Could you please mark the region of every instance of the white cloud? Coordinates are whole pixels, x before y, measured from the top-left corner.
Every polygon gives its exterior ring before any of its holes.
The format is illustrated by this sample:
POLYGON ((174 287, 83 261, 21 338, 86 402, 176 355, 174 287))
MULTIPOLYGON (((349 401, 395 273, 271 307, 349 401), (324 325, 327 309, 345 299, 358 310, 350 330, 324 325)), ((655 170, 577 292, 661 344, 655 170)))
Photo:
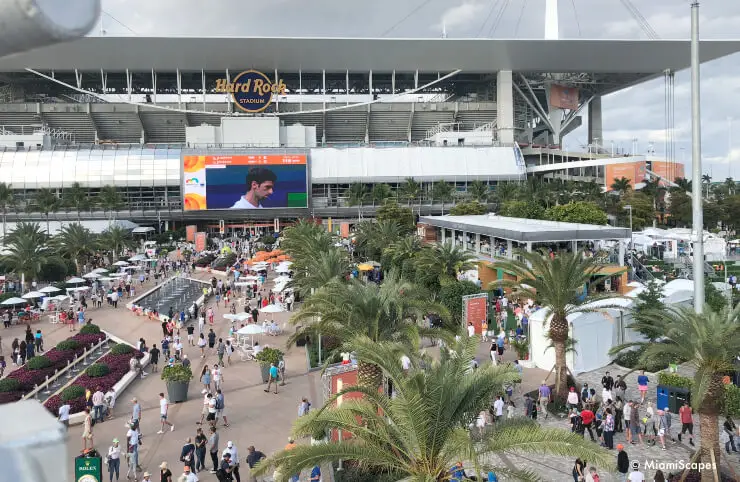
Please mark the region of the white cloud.
POLYGON ((444 26, 449 30, 457 27, 469 25, 474 20, 478 19, 480 13, 481 15, 487 5, 474 1, 464 0, 462 4, 456 6, 448 9, 442 14, 440 20, 435 26, 438 30, 444 26))

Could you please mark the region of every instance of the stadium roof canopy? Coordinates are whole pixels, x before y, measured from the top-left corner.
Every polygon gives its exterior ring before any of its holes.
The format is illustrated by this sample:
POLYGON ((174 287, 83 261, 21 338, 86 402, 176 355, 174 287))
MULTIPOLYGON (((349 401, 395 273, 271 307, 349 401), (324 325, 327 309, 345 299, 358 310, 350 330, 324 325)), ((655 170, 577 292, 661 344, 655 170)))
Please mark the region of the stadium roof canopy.
MULTIPOLYGON (((507 69, 517 72, 630 73, 653 74, 669 69, 676 71, 690 67, 690 42, 686 40, 592 40, 578 39, 556 40, 440 39, 217 37, 88 37, 83 39, 4 58, 0 63, 0 72, 15 72, 30 68, 42 70, 117 71, 161 71, 213 71, 253 69, 268 71, 341 72, 349 71, 404 72, 448 72, 458 69, 470 73, 489 73, 507 69)), ((740 51, 740 40, 702 40, 700 50, 702 63, 740 51)))

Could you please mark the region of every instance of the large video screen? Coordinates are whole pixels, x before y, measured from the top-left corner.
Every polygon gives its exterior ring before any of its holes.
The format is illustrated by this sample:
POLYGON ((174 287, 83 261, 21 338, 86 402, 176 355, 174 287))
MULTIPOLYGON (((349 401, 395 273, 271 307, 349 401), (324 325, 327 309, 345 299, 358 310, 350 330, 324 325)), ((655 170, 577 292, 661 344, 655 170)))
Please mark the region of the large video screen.
POLYGON ((307 157, 303 154, 272 154, 268 155, 183 155, 183 180, 184 210, 188 211, 207 210, 241 209, 295 208, 308 208, 307 185, 307 157))

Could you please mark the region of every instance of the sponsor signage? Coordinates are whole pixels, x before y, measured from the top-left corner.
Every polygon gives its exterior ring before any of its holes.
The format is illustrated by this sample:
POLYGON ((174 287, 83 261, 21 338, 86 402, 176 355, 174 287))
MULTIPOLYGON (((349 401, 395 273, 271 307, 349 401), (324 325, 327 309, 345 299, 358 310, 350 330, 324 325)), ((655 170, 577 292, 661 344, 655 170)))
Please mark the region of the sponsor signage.
POLYGON ((272 102, 274 95, 285 95, 286 91, 286 86, 282 79, 273 82, 266 74, 255 70, 247 70, 240 73, 230 82, 226 79, 218 79, 216 83, 216 92, 230 94, 235 105, 241 110, 248 113, 258 113, 267 109, 272 102))

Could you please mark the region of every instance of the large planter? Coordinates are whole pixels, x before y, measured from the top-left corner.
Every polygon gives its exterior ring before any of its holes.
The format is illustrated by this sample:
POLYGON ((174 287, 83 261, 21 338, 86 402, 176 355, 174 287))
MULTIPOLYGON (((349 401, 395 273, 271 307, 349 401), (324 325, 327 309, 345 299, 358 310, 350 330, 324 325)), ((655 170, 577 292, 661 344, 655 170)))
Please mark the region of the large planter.
POLYGON ((188 395, 189 382, 174 382, 170 381, 172 382, 167 382, 167 386, 168 398, 171 403, 178 403, 182 402, 187 401, 188 395))
POLYGON ((265 384, 269 381, 269 373, 271 366, 272 365, 266 364, 260 364, 260 367, 262 379, 265 384))

